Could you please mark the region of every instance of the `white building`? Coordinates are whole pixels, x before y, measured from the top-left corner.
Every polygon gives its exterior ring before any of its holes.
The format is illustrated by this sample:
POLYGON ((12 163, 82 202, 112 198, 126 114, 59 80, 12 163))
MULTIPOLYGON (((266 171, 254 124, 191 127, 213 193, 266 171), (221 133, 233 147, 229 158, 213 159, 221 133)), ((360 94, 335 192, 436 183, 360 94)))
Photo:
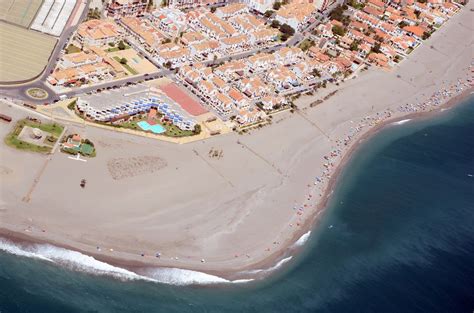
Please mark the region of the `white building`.
POLYGON ((274 1, 272 0, 243 0, 243 3, 248 4, 246 5, 250 8, 249 9, 257 11, 263 14, 264 13, 269 10, 272 10, 273 5, 274 1))

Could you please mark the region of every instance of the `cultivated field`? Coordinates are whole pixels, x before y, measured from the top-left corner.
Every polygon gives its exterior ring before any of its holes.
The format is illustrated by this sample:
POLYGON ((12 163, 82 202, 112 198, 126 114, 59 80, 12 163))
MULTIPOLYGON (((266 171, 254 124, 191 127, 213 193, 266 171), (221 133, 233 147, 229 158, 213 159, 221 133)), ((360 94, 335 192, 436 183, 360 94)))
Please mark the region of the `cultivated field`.
POLYGON ((1 40, 0 49, 0 82, 9 82, 25 80, 32 78, 39 74, 47 64, 49 58, 56 43, 56 39, 50 36, 8 24, 4 22, 0 22, 0 36, 1 40))
POLYGON ((0 20, 4 20, 9 22, 26 28, 30 25, 38 10, 43 0, 0 0, 0 20))

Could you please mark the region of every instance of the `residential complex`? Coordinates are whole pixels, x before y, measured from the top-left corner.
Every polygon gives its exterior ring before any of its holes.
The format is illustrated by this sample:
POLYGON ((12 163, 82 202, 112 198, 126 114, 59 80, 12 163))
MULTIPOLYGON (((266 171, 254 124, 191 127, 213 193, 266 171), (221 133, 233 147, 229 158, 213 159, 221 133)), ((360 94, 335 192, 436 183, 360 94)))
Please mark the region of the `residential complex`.
POLYGON ((169 0, 168 3, 169 7, 174 8, 182 9, 195 8, 208 5, 222 4, 228 2, 225 0, 169 0))
MULTIPOLYGON (((193 130, 196 124, 194 118, 188 113, 177 103, 168 97, 166 93, 158 89, 154 89, 144 86, 134 86, 124 89, 117 97, 117 98, 105 95, 95 95, 83 97, 77 101, 77 109, 85 118, 100 122, 118 124, 149 113, 153 108, 155 111, 155 116, 158 112, 161 116, 160 121, 172 123, 183 130, 193 130)), ((152 120, 148 120, 149 125, 152 120)))
POLYGON ((243 126, 262 122, 275 111, 289 107, 294 96, 313 91, 329 82, 335 82, 352 77, 371 64, 388 70, 400 62, 426 38, 460 9, 458 4, 435 1, 429 3, 370 0, 365 3, 354 2, 352 6, 338 6, 320 23, 316 19, 329 3, 296 1, 281 5, 270 20, 265 20, 252 12, 267 9, 269 3, 257 2, 262 6, 256 9, 256 2, 234 3, 212 9, 200 7, 198 2, 187 3, 188 10, 180 11, 184 6, 171 1, 168 6, 138 13, 117 13, 114 20, 90 20, 81 24, 72 42, 80 47, 81 51, 63 56, 48 80, 52 86, 76 87, 125 78, 130 75, 138 75, 138 62, 150 62, 151 68, 175 69, 175 78, 183 87, 173 85, 153 94, 99 106, 83 99, 77 103, 79 111, 89 119, 114 123, 145 114, 152 108, 161 116, 184 130, 192 129, 196 124, 192 117, 204 107, 225 121, 232 121, 237 125, 243 126), (306 36, 294 45, 285 45, 281 40, 280 25, 293 28, 296 33, 307 31, 306 36), (188 88, 191 97, 180 89, 188 88), (132 62, 126 58, 132 52, 132 62), (227 56, 238 56, 228 61, 227 56), (174 109, 169 108, 175 102, 174 109))
POLYGON ((145 13, 147 7, 150 0, 108 0, 106 6, 106 10, 105 12, 107 16, 113 18, 117 18, 125 16, 140 16, 145 13))

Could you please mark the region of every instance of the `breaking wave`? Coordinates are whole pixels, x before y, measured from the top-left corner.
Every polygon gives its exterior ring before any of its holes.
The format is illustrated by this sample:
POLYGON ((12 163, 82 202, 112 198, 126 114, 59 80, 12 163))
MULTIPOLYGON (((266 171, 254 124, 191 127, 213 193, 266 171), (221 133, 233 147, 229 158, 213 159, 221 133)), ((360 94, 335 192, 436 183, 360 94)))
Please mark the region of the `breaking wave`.
POLYGON ((141 280, 176 285, 207 284, 230 283, 245 283, 253 280, 251 279, 243 279, 232 281, 216 276, 201 272, 189 270, 173 268, 149 268, 144 270, 141 274, 97 260, 94 257, 83 254, 79 252, 58 247, 48 244, 37 244, 25 245, 17 244, 5 239, 0 238, 0 251, 4 251, 10 254, 52 262, 70 269, 96 275, 112 276, 123 281, 130 280, 141 280))
POLYGON ((231 281, 218 276, 213 275, 201 272, 183 269, 173 268, 154 268, 144 272, 144 276, 145 275, 152 278, 158 282, 163 283, 175 285, 187 285, 198 284, 205 285, 209 284, 230 283, 244 283, 252 281, 254 279, 244 279, 231 281))
POLYGON ((405 120, 401 120, 393 123, 395 125, 401 125, 406 123, 410 121, 412 119, 403 119, 405 120))
POLYGON ((247 274, 264 274, 275 271, 276 270, 283 266, 286 263, 290 261, 293 257, 294 256, 289 256, 279 261, 278 263, 271 267, 266 269, 262 269, 250 270, 244 272, 247 274))
POLYGON ((310 237, 311 231, 308 231, 299 238, 293 245, 294 247, 298 247, 304 245, 310 237))

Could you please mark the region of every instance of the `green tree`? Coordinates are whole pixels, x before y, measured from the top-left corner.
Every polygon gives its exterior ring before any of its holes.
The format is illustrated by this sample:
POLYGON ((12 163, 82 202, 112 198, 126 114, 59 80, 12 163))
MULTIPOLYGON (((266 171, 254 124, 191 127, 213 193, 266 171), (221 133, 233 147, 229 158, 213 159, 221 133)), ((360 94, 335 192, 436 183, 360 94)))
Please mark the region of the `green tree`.
POLYGON ((376 42, 372 49, 371 48, 372 52, 379 53, 380 53, 380 50, 381 46, 379 42, 376 42))
POLYGON ((280 26, 280 22, 276 20, 273 20, 270 26, 273 28, 279 28, 280 26))
POLYGON ((211 7, 210 12, 213 13, 216 11, 216 7, 211 7))
POLYGON ((408 23, 404 22, 406 21, 401 21, 398 25, 398 27, 403 29, 404 27, 408 26, 408 23))
POLYGON ((358 51, 358 47, 360 43, 358 40, 354 40, 351 44, 350 46, 350 50, 353 51, 358 51))
POLYGON ((199 134, 201 131, 201 126, 200 124, 196 124, 193 131, 194 134, 199 134))
POLYGON ((276 1, 275 2, 273 5, 273 9, 277 11, 278 10, 279 10, 282 4, 280 3, 282 2, 276 1))
POLYGON ((289 36, 293 36, 295 32, 295 31, 290 25, 286 24, 282 24, 279 29, 282 33, 287 35, 289 36))
POLYGON ((345 29, 342 27, 338 25, 334 25, 336 26, 333 26, 332 31, 334 34, 341 36, 344 36, 345 32, 345 29))
POLYGON ((330 19, 334 19, 340 21, 342 21, 344 18, 344 12, 347 8, 347 6, 342 6, 340 5, 335 8, 335 9, 331 11, 330 16, 329 14, 330 19))
POLYGON ((125 65, 126 63, 127 65, 128 60, 125 58, 121 58, 120 61, 120 63, 125 65))
POLYGON ((321 77, 321 74, 319 70, 315 69, 313 69, 311 73, 313 76, 317 77, 321 77))
POLYGON ((267 10, 264 14, 264 15, 266 18, 270 18, 273 14, 275 12, 272 10, 267 10))
POLYGON ((126 46, 124 42, 122 41, 124 40, 121 40, 118 45, 119 50, 125 50, 126 48, 126 46))

